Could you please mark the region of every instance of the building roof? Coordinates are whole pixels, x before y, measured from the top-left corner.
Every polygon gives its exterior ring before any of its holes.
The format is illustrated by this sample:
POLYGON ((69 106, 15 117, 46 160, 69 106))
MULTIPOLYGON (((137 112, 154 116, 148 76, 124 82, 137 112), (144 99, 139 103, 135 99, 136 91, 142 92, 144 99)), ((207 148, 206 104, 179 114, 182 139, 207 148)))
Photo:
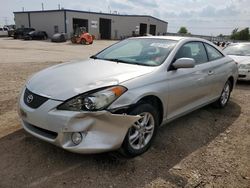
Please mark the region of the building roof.
POLYGON ((55 12, 61 12, 65 11, 72 12, 84 13, 93 14, 106 15, 113 16, 130 17, 145 17, 152 18, 165 23, 167 24, 169 23, 165 21, 155 17, 148 15, 134 15, 118 14, 104 13, 98 12, 94 12, 84 11, 68 9, 57 9, 53 10, 46 10, 30 11, 21 11, 13 12, 14 14, 27 13, 38 13, 55 12))

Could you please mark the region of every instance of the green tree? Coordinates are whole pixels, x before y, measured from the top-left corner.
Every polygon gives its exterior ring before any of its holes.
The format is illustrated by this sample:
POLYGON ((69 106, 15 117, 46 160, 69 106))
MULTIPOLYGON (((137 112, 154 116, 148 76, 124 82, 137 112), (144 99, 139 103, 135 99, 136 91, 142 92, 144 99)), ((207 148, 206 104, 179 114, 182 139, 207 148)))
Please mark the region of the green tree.
POLYGON ((188 32, 187 28, 182 26, 182 28, 181 26, 178 32, 180 34, 187 34, 188 32))
POLYGON ((238 32, 238 28, 236 28, 233 30, 230 38, 234 40, 249 40, 250 38, 249 33, 249 29, 248 27, 246 28, 239 31, 238 32))

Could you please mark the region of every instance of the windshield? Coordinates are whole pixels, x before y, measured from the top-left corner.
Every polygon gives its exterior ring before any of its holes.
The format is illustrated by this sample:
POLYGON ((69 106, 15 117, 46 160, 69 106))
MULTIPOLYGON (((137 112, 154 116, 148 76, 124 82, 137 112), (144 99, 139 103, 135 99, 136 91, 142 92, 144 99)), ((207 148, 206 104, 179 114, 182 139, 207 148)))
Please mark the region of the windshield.
POLYGON ((250 44, 232 44, 234 45, 230 45, 223 50, 227 55, 231 55, 246 56, 250 56, 250 44))
POLYGON ((96 55, 90 58, 108 60, 118 62, 132 64, 148 66, 158 66, 163 63, 177 42, 178 41, 171 40, 151 38, 133 38, 125 40, 124 40, 113 45, 102 51, 96 55))

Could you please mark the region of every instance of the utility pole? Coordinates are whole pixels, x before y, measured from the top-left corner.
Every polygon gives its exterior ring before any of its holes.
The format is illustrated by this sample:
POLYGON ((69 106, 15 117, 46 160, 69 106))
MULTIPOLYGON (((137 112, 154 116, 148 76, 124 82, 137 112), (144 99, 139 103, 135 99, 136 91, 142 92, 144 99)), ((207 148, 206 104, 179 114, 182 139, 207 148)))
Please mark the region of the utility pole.
POLYGON ((24 12, 24 7, 22 7, 22 11, 24 12))
POLYGON ((42 11, 44 11, 44 3, 42 3, 42 11))
POLYGON ((59 11, 61 8, 59 3, 58 6, 59 11))

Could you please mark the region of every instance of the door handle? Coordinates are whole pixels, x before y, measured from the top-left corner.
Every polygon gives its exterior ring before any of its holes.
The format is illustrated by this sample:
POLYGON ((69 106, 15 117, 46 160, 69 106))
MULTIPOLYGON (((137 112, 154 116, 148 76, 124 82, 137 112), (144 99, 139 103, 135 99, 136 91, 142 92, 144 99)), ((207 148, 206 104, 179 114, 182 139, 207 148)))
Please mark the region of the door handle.
POLYGON ((209 72, 208 70, 208 75, 213 75, 214 73, 214 71, 210 70, 209 72))

